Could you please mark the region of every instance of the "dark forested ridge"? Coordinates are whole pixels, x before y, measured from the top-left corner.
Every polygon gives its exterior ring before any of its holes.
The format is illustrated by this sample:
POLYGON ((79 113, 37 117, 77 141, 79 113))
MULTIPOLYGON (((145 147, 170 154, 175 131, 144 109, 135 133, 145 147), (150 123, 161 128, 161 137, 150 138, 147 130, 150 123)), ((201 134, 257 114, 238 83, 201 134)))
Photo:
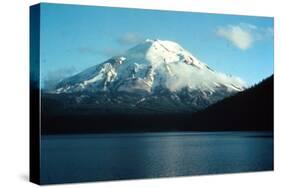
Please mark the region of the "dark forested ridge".
POLYGON ((273 130, 273 125, 274 95, 274 91, 273 87, 274 83, 273 75, 268 78, 264 80, 260 83, 250 88, 231 97, 229 97, 209 107, 208 108, 193 115, 191 119, 192 121, 192 129, 199 129, 212 131, 217 130, 223 131, 224 130, 273 130))
POLYGON ((193 114, 187 113, 142 113, 120 112, 108 113, 105 111, 81 108, 69 108, 65 109, 59 102, 59 101, 43 95, 42 102, 42 125, 41 130, 43 134, 54 134, 97 133, 124 132, 141 132, 164 131, 233 131, 252 130, 256 131, 265 130, 273 130, 273 75, 255 86, 248 89, 233 96, 227 98, 203 110, 193 114))

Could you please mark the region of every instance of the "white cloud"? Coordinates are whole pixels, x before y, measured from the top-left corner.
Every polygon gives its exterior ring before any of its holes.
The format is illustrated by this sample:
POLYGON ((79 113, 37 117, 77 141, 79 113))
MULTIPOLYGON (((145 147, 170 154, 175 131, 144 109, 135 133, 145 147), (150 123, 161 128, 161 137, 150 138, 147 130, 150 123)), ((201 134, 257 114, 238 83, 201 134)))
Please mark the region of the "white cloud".
POLYGON ((242 50, 246 50, 253 46, 253 45, 256 41, 263 40, 269 37, 273 37, 273 29, 271 28, 262 28, 258 27, 255 25, 243 23, 241 23, 237 25, 232 25, 222 26, 217 28, 216 33, 218 36, 223 38, 227 40, 237 47, 242 50))
POLYGON ((75 67, 66 67, 68 68, 63 68, 52 71, 47 72, 47 73, 43 78, 43 88, 47 90, 51 90, 55 88, 55 87, 60 81, 69 76, 71 76, 78 71, 76 69, 75 67))
POLYGON ((98 55, 108 58, 121 54, 125 51, 124 50, 119 48, 118 49, 116 48, 106 47, 108 48, 97 49, 90 47, 80 47, 78 48, 77 49, 78 53, 82 54, 83 55, 98 55))
POLYGON ((118 42, 123 45, 127 45, 136 44, 142 41, 143 39, 144 38, 139 35, 135 33, 127 33, 117 39, 118 42))

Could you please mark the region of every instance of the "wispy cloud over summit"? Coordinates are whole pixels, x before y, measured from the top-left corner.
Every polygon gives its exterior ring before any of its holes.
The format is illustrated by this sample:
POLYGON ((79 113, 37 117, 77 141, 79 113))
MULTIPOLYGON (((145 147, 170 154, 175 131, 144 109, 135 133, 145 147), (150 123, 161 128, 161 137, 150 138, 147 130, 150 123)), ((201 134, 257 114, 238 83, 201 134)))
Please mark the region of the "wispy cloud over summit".
POLYGON ((129 45, 136 44, 142 41, 143 39, 144 41, 144 38, 138 34, 136 33, 125 33, 124 35, 119 37, 117 40, 119 44, 124 45, 129 45))
POLYGON ((257 41, 266 39, 273 36, 273 28, 262 28, 255 25, 245 23, 241 23, 237 25, 231 25, 221 26, 216 29, 216 35, 220 37, 225 39, 232 43, 233 45, 242 50, 246 50, 252 47, 255 42, 257 41))

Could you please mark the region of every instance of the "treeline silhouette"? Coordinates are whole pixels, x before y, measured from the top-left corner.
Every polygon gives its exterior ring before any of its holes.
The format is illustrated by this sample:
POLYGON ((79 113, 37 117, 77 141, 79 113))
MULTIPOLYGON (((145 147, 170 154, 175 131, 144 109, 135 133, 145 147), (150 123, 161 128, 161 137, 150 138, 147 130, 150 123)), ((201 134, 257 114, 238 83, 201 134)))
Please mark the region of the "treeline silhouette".
POLYGON ((129 112, 127 113, 107 113, 103 112, 76 108, 66 111, 64 107, 56 100, 46 98, 42 97, 41 130, 42 134, 68 134, 91 133, 105 133, 128 132, 144 132, 177 131, 244 131, 248 130, 255 131, 273 131, 273 75, 260 83, 244 91, 227 98, 209 107, 202 111, 191 114, 187 113, 136 113, 129 112))
POLYGON ((217 131, 256 130, 256 131, 263 130, 273 130, 274 118, 274 90, 273 75, 268 78, 264 80, 260 83, 248 89, 233 96, 224 99, 209 107, 204 110, 199 112, 192 115, 191 122, 191 129, 196 130, 217 131))

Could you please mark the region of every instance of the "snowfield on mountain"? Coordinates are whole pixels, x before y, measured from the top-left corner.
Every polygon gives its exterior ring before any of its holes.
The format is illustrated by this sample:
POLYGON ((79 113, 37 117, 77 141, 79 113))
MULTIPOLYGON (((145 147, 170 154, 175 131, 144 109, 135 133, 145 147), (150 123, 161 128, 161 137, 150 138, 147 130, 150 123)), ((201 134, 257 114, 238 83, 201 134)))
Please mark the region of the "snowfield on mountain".
POLYGON ((185 49, 175 42, 160 40, 152 40, 148 39, 143 42, 121 54, 110 59, 100 64, 95 65, 75 75, 61 81, 51 93, 59 95, 62 94, 68 94, 75 95, 75 99, 76 103, 87 104, 118 104, 118 106, 138 106, 147 107, 152 105, 165 103, 165 109, 175 110, 178 107, 187 111, 193 111, 204 108, 211 104, 228 96, 246 89, 246 85, 241 79, 218 72, 210 68, 207 64, 203 63, 185 49), (97 97, 94 96, 100 96, 103 95, 111 98, 97 97), (90 101, 89 98, 96 98, 90 101))

